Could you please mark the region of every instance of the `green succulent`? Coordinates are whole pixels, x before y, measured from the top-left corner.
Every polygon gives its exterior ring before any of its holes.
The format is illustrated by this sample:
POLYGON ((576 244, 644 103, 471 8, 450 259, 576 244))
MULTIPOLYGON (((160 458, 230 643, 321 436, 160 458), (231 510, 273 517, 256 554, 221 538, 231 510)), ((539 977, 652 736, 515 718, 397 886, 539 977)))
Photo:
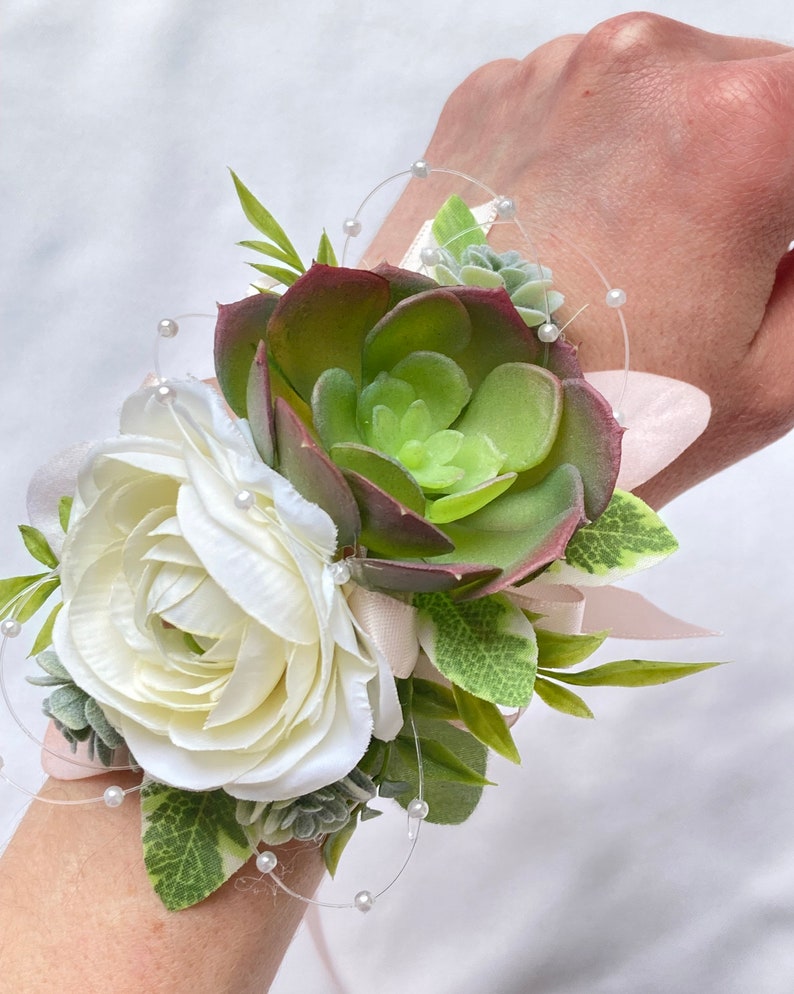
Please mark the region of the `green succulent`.
POLYGON ((621 432, 607 403, 583 378, 574 349, 565 342, 539 343, 502 287, 440 286, 428 277, 383 265, 370 272, 315 264, 282 297, 265 293, 220 308, 216 336, 216 368, 223 393, 235 413, 248 419, 260 456, 290 480, 303 496, 323 507, 337 524, 339 552, 356 550, 349 564, 355 581, 380 590, 426 592, 465 588, 464 596, 483 596, 528 578, 559 557, 577 528, 601 515, 613 492, 619 461, 621 432))
POLYGON ((124 744, 124 740, 108 721, 100 707, 94 699, 76 685, 54 651, 40 652, 36 657, 37 662, 46 675, 41 677, 31 676, 26 678, 32 685, 55 688, 42 703, 43 712, 49 717, 70 745, 72 752, 76 752, 78 743, 86 743, 89 761, 97 758, 105 767, 113 764, 114 751, 124 744))
POLYGON ((237 802, 236 815, 238 823, 249 830, 259 840, 268 845, 279 845, 294 839, 305 841, 337 832, 348 824, 356 808, 365 805, 376 796, 377 790, 371 779, 356 767, 345 777, 335 783, 295 799, 272 802, 258 802, 243 800, 237 802))
POLYGON ((528 327, 535 327, 550 319, 550 315, 564 303, 564 296, 552 288, 552 270, 527 261, 515 249, 500 254, 486 244, 465 246, 457 256, 446 248, 437 249, 440 261, 433 267, 433 277, 442 286, 463 285, 505 289, 520 316, 528 327))

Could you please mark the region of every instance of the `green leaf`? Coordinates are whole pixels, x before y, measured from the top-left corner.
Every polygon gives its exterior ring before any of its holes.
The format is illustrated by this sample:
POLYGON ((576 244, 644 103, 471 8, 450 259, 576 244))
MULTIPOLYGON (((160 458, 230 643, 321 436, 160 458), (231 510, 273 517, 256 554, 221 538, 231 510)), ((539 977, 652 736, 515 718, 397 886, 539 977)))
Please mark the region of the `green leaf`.
POLYGON ((413 712, 416 716, 441 720, 459 720, 461 716, 458 710, 452 690, 444 685, 432 680, 426 680, 414 677, 413 682, 413 693, 412 706, 413 712))
POLYGON ((59 562, 52 550, 45 536, 37 529, 29 525, 22 524, 18 526, 25 545, 28 551, 35 559, 51 569, 57 567, 59 562))
POLYGON ((252 225, 286 254, 291 265, 302 272, 304 268, 299 256, 283 229, 267 210, 242 182, 234 172, 230 170, 240 202, 246 217, 252 225))
POLYGON ((111 725, 100 706, 95 699, 89 697, 85 704, 85 715, 91 727, 103 743, 111 750, 118 748, 124 744, 124 739, 118 731, 111 725))
POLYGON ((323 229, 316 255, 316 262, 332 266, 338 266, 338 261, 331 242, 325 229, 323 229))
POLYGON ((598 649, 609 635, 608 631, 591 634, 576 635, 564 634, 543 629, 536 624, 534 627, 538 646, 538 666, 550 669, 565 669, 582 662, 598 649))
POLYGON ((216 890, 251 857, 252 851, 243 830, 235 818, 236 800, 221 790, 209 792, 188 792, 151 781, 145 783, 141 791, 141 800, 144 861, 153 888, 169 910, 178 910, 194 905, 216 890))
POLYGON ((43 605, 52 593, 60 587, 60 579, 56 577, 50 580, 46 580, 27 592, 19 598, 15 615, 16 619, 21 623, 28 621, 43 605))
POLYGON ((550 707, 565 714, 583 718, 594 718, 592 711, 580 697, 564 687, 538 676, 535 682, 535 692, 540 699, 550 707))
POLYGON ((0 580, 0 618, 5 617, 12 609, 20 594, 33 586, 39 581, 45 578, 48 574, 46 572, 33 575, 9 578, 0 580))
MULTIPOLYGON (((483 787, 426 778, 424 784, 424 798, 429 807, 428 821, 437 824, 459 824, 465 821, 475 809, 482 795, 483 787)), ((431 739, 447 748, 469 767, 481 775, 485 774, 488 750, 467 731, 454 727, 443 721, 416 719, 418 733, 425 739, 431 739)), ((404 809, 419 792, 419 777, 415 750, 412 743, 410 750, 391 749, 388 771, 389 779, 409 781, 412 789, 397 799, 404 809)))
POLYGON ((719 662, 696 663, 659 661, 636 659, 626 659, 605 664, 592 669, 575 672, 566 672, 539 670, 543 675, 569 684, 581 686, 608 686, 635 687, 659 685, 679 679, 724 664, 719 662))
MULTIPOLYGON (((419 742, 425 778, 429 781, 438 780, 449 783, 458 783, 470 786, 479 786, 494 785, 485 776, 465 763, 455 752, 439 742, 419 735, 419 742)), ((400 735, 395 740, 395 748, 405 763, 416 761, 416 747, 413 739, 400 735)))
POLYGON ((59 513, 59 520, 61 528, 65 532, 67 531, 70 519, 73 502, 73 496, 64 496, 60 498, 58 507, 59 513))
POLYGON ((300 273, 280 267, 248 262, 248 265, 254 269, 270 277, 278 282, 286 286, 291 286, 298 280, 300 273))
POLYGON ((537 660, 537 646, 532 626, 525 616, 502 595, 498 594, 464 602, 454 601, 447 593, 417 594, 413 602, 419 610, 419 636, 422 647, 438 670, 453 683, 479 698, 498 704, 517 707, 526 706, 531 696, 537 660))
POLYGON ((442 205, 433 222, 432 231, 438 245, 446 249, 460 262, 463 251, 468 245, 478 245, 486 242, 486 238, 471 211, 459 196, 453 195, 442 205))
POLYGON ((51 715, 71 731, 78 731, 90 725, 86 715, 85 707, 89 696, 75 684, 71 683, 55 689, 49 696, 47 700, 47 706, 51 715))
POLYGON ((297 267, 293 266, 293 260, 290 254, 266 242, 245 240, 237 243, 240 247, 247 248, 258 252, 285 264, 301 273, 305 271, 304 266, 297 267))
POLYGON ((655 512, 635 495, 616 490, 605 511, 593 523, 582 528, 573 536, 566 549, 565 560, 568 565, 598 578, 599 583, 608 583, 654 564, 676 551, 678 544, 673 535, 655 512))
POLYGON ((55 621, 59 612, 63 606, 63 602, 58 602, 51 611, 44 624, 37 635, 28 657, 34 656, 46 649, 52 644, 52 634, 55 621))
POLYGON ((358 823, 357 818, 352 818, 344 827, 328 836, 323 846, 323 857, 325 865, 331 876, 335 876, 343 852, 353 835, 358 823))
POLYGON ((520 764, 520 756, 504 717, 495 705, 470 694, 461 688, 453 684, 454 699, 461 718, 475 737, 485 745, 515 764, 520 764))

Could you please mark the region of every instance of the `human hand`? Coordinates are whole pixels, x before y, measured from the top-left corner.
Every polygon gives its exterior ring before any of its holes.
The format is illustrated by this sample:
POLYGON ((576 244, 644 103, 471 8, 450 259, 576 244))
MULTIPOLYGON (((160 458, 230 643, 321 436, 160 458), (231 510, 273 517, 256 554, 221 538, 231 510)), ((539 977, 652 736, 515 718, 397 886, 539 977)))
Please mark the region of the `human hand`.
MULTIPOLYGON (((631 332, 631 367, 683 379, 700 387, 712 397, 712 423, 696 444, 640 491, 657 507, 687 488, 786 433, 794 422, 794 253, 786 252, 794 231, 794 50, 771 42, 713 35, 653 14, 627 14, 602 23, 585 35, 564 36, 543 46, 524 59, 492 62, 469 76, 448 99, 426 154, 427 161, 470 173, 516 201, 520 216, 575 243, 629 296, 624 311, 631 332)), ((447 176, 412 182, 366 256, 371 263, 383 256, 396 263, 424 220, 433 216, 442 195, 458 191, 472 204, 484 198, 447 176)), ((590 310, 571 327, 571 340, 582 340, 580 356, 585 369, 616 368, 623 362, 620 337, 600 325, 605 319, 590 310)), ((551 258, 540 240, 541 258, 570 287, 593 279, 580 255, 556 248, 551 258)))

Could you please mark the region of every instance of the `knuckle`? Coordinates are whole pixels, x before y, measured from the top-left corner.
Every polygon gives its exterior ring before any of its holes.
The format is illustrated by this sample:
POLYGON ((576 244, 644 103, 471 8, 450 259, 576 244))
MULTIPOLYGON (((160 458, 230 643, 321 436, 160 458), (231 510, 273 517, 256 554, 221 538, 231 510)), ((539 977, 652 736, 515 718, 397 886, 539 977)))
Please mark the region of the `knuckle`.
POLYGON ((669 46, 681 25, 663 16, 648 12, 633 12, 619 15, 604 21, 594 27, 582 40, 581 53, 584 58, 599 63, 634 63, 655 55, 659 49, 669 46))

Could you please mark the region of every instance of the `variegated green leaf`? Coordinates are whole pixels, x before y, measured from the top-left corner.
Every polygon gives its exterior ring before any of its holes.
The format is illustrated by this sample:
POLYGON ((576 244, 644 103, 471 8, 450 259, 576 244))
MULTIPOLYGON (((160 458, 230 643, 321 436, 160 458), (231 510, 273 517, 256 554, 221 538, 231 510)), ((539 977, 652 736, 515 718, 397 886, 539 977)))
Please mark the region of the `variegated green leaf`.
POLYGON ((537 646, 533 627, 520 610, 512 605, 504 595, 496 594, 465 602, 453 600, 448 594, 417 594, 413 602, 419 610, 419 636, 422 647, 437 669, 454 684, 481 699, 506 706, 521 707, 527 704, 531 696, 537 660, 537 646))
POLYGON ((188 792, 150 781, 141 789, 141 800, 144 861, 153 888, 169 910, 179 910, 198 903, 216 890, 251 857, 252 851, 235 816, 236 800, 221 790, 206 792, 188 792))
MULTIPOLYGON (((673 553, 678 547, 677 541, 658 515, 635 495, 621 491, 615 491, 605 511, 595 521, 576 532, 568 544, 565 553, 565 563, 576 571, 573 582, 603 584, 612 583, 621 578, 651 566, 673 553)), ((570 578, 564 567, 555 564, 550 571, 559 575, 562 580, 570 578)))

